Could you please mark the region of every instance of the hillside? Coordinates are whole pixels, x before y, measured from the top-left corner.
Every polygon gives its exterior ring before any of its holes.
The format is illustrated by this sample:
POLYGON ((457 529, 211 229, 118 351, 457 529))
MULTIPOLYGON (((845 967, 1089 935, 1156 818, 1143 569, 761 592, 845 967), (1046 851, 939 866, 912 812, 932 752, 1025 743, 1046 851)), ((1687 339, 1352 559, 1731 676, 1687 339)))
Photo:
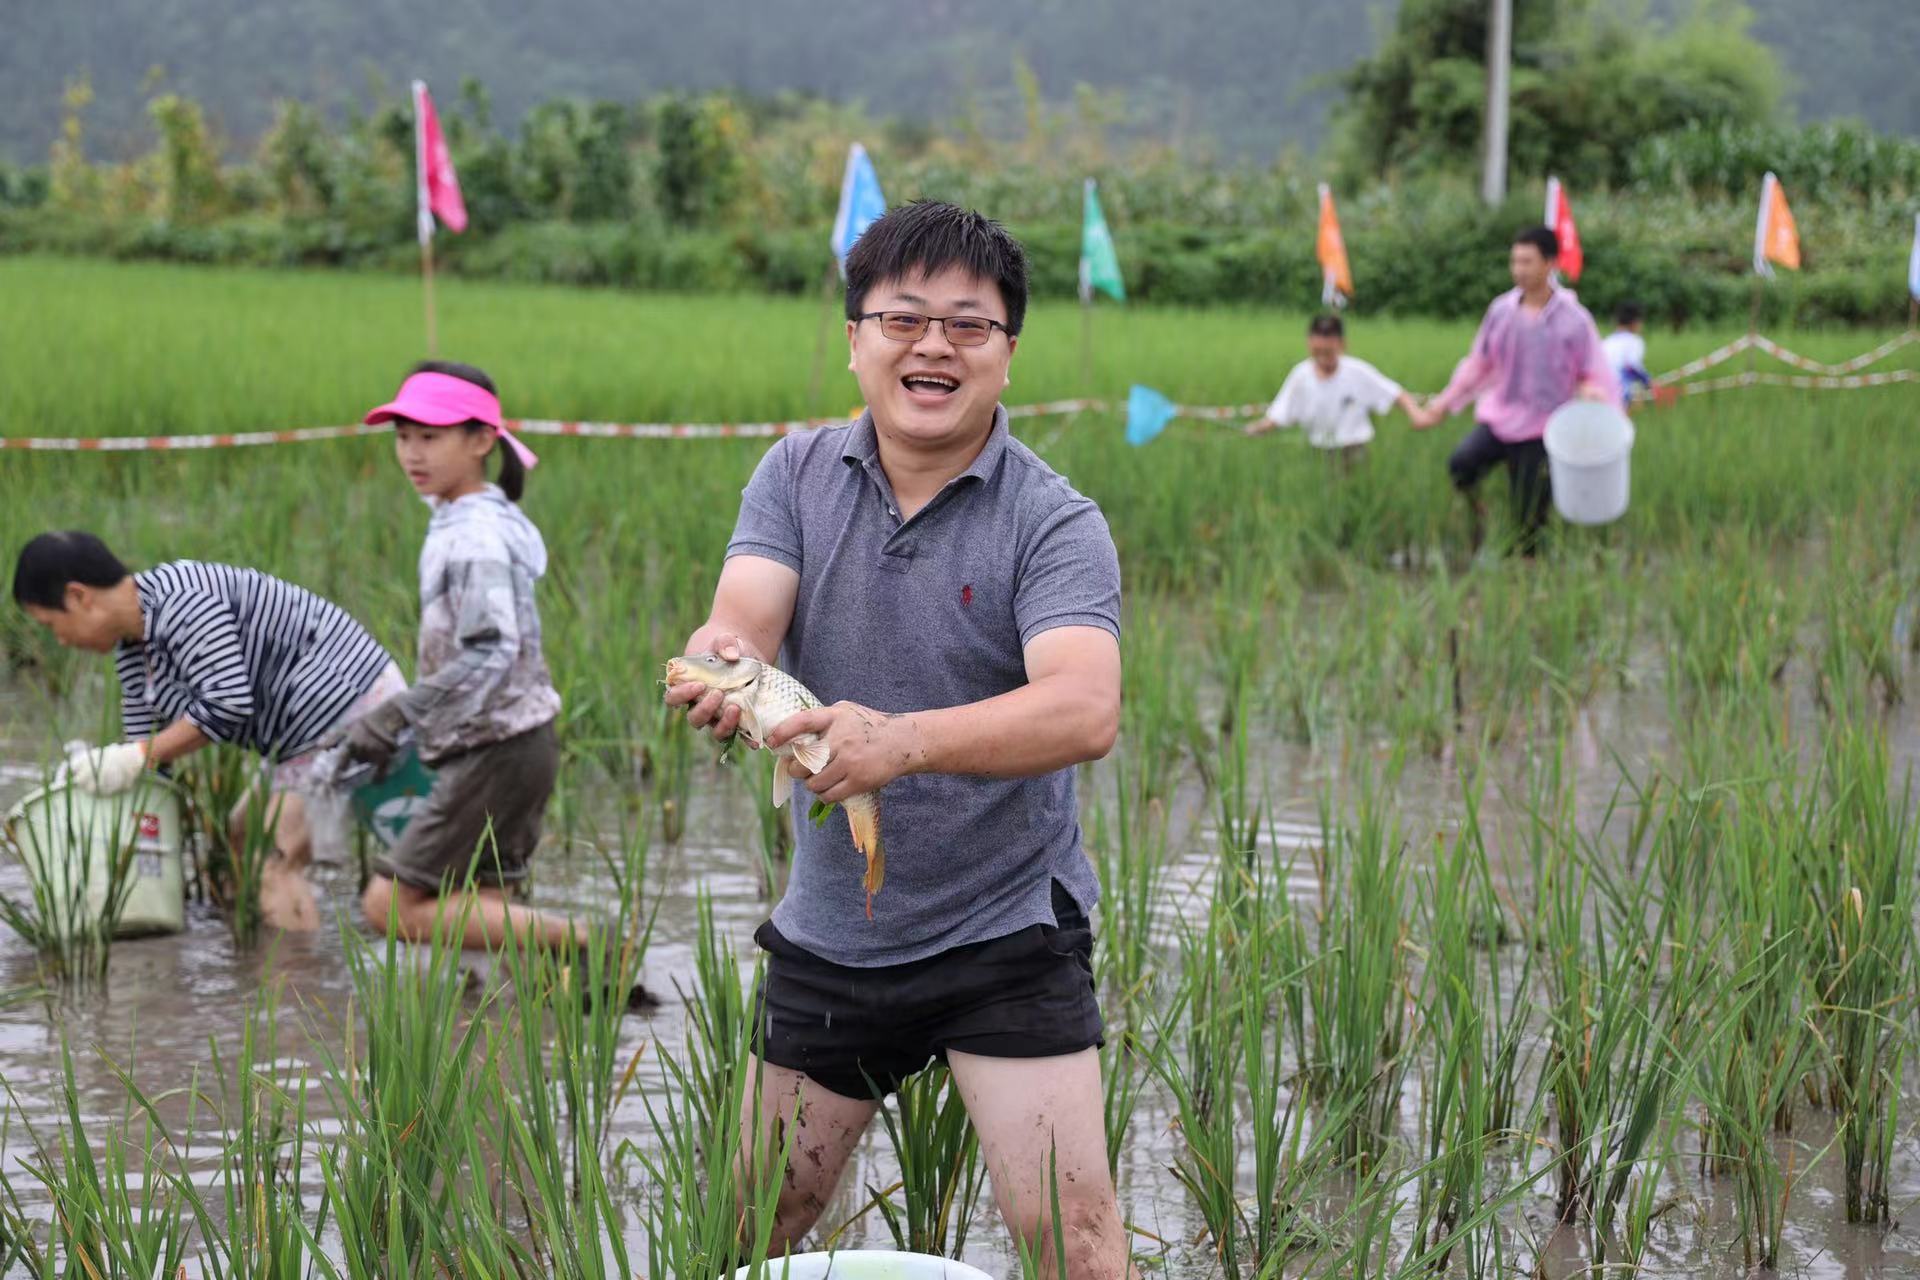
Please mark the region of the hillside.
MULTIPOLYGON (((1178 6, 1139 0, 1035 0, 1016 6, 941 0, 840 0, 830 5, 767 4, 764 0, 707 0, 697 5, 649 0, 558 0, 534 7, 507 0, 445 0, 432 6, 367 0, 317 0, 294 7, 227 0, 91 0, 85 5, 17 5, 0 48, 0 155, 21 163, 42 160, 58 128, 62 83, 81 72, 90 76, 96 99, 87 116, 89 152, 105 159, 130 155, 149 144, 141 104, 156 85, 203 101, 231 145, 244 146, 267 125, 275 97, 291 96, 342 110, 422 74, 449 94, 464 74, 482 78, 509 127, 532 102, 567 94, 632 100, 671 88, 738 87, 759 95, 791 90, 864 101, 875 114, 947 124, 969 119, 991 130, 1021 111, 1015 59, 1025 58, 1047 97, 1064 101, 1081 81, 1118 96, 1122 127, 1163 136, 1212 139, 1228 150, 1264 160, 1289 144, 1315 146, 1327 127, 1328 77, 1369 51, 1392 7, 1299 0, 1201 0, 1178 6)), ((1797 84, 1792 97, 1803 119, 1857 114, 1883 129, 1920 134, 1920 78, 1912 74, 1911 53, 1920 46, 1920 3, 1890 0, 1754 0, 1756 33, 1779 50, 1797 84)))

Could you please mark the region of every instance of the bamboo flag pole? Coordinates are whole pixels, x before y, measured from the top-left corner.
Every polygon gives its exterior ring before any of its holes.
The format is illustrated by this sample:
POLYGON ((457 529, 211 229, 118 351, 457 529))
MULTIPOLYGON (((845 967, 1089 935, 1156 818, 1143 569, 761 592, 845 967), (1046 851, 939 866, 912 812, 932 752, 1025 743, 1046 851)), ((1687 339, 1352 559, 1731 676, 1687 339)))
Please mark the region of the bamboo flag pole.
POLYGON ((426 350, 429 358, 437 357, 437 331, 434 286, 434 268, 431 235, 421 241, 422 271, 425 321, 426 350))
POLYGON ((437 322, 433 282, 434 275, 432 245, 434 222, 429 189, 429 157, 426 116, 426 87, 423 81, 415 80, 412 85, 416 146, 416 218, 421 254, 426 351, 430 359, 437 356, 437 322))
POLYGON ((1090 293, 1083 291, 1081 302, 1081 339, 1080 384, 1083 396, 1092 396, 1093 389, 1093 307, 1090 293))

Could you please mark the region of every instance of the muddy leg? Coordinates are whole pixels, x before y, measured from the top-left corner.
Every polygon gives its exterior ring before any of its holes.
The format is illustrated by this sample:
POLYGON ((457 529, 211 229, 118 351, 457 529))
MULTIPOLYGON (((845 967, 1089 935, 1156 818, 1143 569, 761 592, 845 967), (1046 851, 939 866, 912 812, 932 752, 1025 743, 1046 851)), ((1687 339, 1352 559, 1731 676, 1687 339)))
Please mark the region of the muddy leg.
POLYGON ((753 1059, 760 1072, 760 1095, 757 1100, 750 1089, 743 1103, 741 1164, 749 1188, 752 1182, 752 1135, 757 1130, 764 1159, 776 1159, 797 1114, 798 1130, 792 1134, 792 1154, 783 1175, 769 1247, 771 1258, 795 1250, 819 1219, 838 1184, 851 1155, 879 1106, 876 1101, 845 1098, 809 1080, 804 1074, 753 1059))
POLYGON ((1073 1280, 1110 1280, 1137 1276, 1107 1163, 1098 1051, 1091 1048, 1072 1055, 1032 1059, 990 1058, 949 1050, 949 1065, 980 1139, 998 1206, 1009 1228, 1051 1260, 1055 1251, 1052 1195, 1057 1186, 1068 1276, 1073 1280))

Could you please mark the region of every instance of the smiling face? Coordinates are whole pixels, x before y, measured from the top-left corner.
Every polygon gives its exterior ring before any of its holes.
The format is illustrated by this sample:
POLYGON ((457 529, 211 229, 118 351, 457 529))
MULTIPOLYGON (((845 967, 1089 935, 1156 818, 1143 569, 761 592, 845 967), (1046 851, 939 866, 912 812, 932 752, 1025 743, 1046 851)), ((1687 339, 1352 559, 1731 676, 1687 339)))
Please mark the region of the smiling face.
MULTIPOLYGON (((932 449, 959 442, 990 429, 1017 340, 999 327, 992 329, 984 346, 953 345, 942 324, 931 324, 917 341, 899 341, 886 336, 878 319, 847 322, 852 368, 878 427, 890 437, 932 449)), ((956 267, 933 274, 883 280, 870 289, 860 305, 861 312, 908 311, 935 317, 967 315, 1006 324, 1007 310, 996 283, 956 267)))
POLYGON ((411 484, 422 497, 448 501, 480 490, 486 483, 485 460, 495 444, 495 435, 490 429, 470 430, 464 427, 429 427, 401 420, 395 420, 395 455, 411 484))

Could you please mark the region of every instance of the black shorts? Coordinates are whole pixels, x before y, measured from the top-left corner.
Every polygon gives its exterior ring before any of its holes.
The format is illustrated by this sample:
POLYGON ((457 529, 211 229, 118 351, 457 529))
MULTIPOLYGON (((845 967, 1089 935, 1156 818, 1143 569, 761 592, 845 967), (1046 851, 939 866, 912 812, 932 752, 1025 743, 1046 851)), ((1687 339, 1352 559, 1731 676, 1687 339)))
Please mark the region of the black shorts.
POLYGON ((789 942, 768 920, 754 936, 769 958, 756 999, 755 1053, 765 1062, 799 1072, 834 1093, 859 1100, 885 1096, 950 1049, 989 1057, 1032 1058, 1066 1055, 1101 1045, 1103 1028, 1093 981, 1090 922, 1068 893, 1055 882, 1052 899, 1059 926, 1039 925, 901 965, 863 968, 835 965, 789 942))

